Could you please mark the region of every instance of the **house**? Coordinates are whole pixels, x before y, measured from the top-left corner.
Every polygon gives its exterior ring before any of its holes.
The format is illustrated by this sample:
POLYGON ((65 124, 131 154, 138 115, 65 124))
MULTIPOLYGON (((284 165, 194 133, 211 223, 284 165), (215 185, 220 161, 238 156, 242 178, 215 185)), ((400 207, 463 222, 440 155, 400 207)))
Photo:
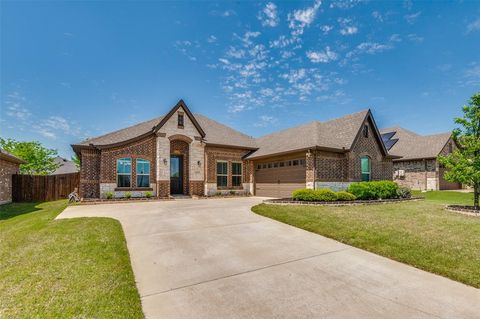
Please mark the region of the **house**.
POLYGON ((79 170, 74 162, 66 159, 59 156, 56 156, 54 160, 55 163, 58 164, 58 168, 52 173, 49 175, 69 174, 73 173, 77 173, 80 171, 79 170))
POLYGON ((300 188, 316 188, 329 187, 335 189, 343 189, 353 181, 392 179, 394 157, 385 148, 371 112, 367 110, 323 123, 317 121, 271 134, 255 139, 202 115, 192 113, 181 99, 166 115, 117 131, 72 145, 73 149, 81 161, 80 192, 81 197, 103 197, 107 191, 122 197, 128 190, 134 196, 142 196, 148 191, 158 197, 167 197, 173 194, 198 195, 212 195, 228 192, 244 192, 257 195, 278 197, 289 196, 293 190, 300 188))
POLYGON ((383 140, 390 154, 396 155, 402 158, 393 159, 394 175, 394 180, 399 184, 406 187, 417 190, 443 190, 460 189, 462 184, 449 182, 444 179, 445 169, 438 163, 438 156, 452 153, 457 147, 450 132, 425 136, 420 135, 406 129, 399 127, 381 129, 383 140))
POLYGON ((0 148, 0 205, 3 204, 8 203, 12 201, 12 174, 19 174, 19 165, 27 162, 11 154, 0 148))

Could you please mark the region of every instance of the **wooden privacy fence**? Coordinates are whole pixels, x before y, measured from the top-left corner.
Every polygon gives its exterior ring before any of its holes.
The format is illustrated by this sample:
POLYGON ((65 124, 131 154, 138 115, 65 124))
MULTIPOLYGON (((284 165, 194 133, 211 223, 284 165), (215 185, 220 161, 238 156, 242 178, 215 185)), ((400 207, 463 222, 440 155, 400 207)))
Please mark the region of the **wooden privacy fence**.
POLYGON ((70 174, 63 174, 46 176, 34 175, 20 175, 18 174, 12 175, 12 200, 15 202, 30 201, 49 201, 67 198, 70 193, 74 191, 75 188, 79 189, 80 173, 72 173, 70 174))

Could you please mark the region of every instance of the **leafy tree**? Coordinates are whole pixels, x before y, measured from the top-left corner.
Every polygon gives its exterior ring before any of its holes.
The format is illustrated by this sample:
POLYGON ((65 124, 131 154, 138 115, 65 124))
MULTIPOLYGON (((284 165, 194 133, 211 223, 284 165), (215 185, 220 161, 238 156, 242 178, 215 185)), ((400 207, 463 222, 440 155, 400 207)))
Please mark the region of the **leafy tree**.
POLYGON ((47 175, 55 171, 60 166, 54 160, 57 154, 56 150, 43 147, 38 141, 28 142, 22 142, 11 139, 6 139, 0 138, 0 147, 12 154, 26 161, 28 163, 20 165, 20 172, 23 174, 38 175, 47 175))
POLYGON ((75 165, 78 168, 76 169, 80 169, 80 160, 76 154, 71 157, 71 161, 73 161, 75 165))
POLYGON ((457 182, 474 187, 474 208, 479 211, 480 173, 480 92, 476 92, 470 99, 468 104, 463 107, 463 118, 455 118, 455 123, 460 125, 462 128, 456 128, 453 132, 453 137, 458 144, 459 148, 449 155, 440 157, 440 162, 448 170, 444 178, 449 181, 457 182))

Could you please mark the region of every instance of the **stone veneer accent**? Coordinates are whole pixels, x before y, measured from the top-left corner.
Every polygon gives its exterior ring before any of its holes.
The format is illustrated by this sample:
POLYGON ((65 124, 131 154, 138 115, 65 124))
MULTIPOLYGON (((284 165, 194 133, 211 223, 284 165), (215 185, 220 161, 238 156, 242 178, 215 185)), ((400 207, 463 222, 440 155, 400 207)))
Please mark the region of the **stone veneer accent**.
POLYGON ((146 192, 150 192, 153 196, 156 196, 156 184, 152 183, 150 185, 151 190, 134 189, 130 190, 118 190, 117 188, 117 184, 115 183, 100 183, 100 193, 102 198, 104 198, 106 192, 110 192, 113 193, 113 197, 118 198, 122 198, 126 196, 124 195, 128 192, 130 193, 132 197, 145 197, 146 192))
POLYGON ((332 190, 335 191, 343 191, 347 189, 348 187, 352 182, 321 182, 317 181, 319 182, 315 182, 315 189, 323 189, 327 188, 332 190))
POLYGON ((19 164, 15 163, 2 159, 0 159, 0 204, 8 203, 12 201, 12 174, 19 174, 19 164))

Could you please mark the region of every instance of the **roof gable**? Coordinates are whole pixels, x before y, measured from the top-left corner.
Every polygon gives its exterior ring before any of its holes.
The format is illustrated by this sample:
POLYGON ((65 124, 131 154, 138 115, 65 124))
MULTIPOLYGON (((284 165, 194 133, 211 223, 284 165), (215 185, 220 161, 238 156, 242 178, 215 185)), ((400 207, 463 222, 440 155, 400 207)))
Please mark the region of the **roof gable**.
POLYGON ((204 138, 206 134, 196 119, 182 99, 162 118, 162 120, 154 127, 154 132, 156 132, 177 112, 179 108, 182 108, 185 112, 201 136, 203 138, 204 138))
POLYGON ((365 122, 369 121, 370 122, 373 129, 372 128, 372 133, 373 133, 382 151, 383 155, 388 155, 388 152, 382 139, 382 137, 373 117, 373 116, 370 110, 368 110, 367 115, 366 113, 365 117, 357 131, 357 133, 354 140, 351 145, 350 148, 351 149, 362 133, 363 126, 365 122))

